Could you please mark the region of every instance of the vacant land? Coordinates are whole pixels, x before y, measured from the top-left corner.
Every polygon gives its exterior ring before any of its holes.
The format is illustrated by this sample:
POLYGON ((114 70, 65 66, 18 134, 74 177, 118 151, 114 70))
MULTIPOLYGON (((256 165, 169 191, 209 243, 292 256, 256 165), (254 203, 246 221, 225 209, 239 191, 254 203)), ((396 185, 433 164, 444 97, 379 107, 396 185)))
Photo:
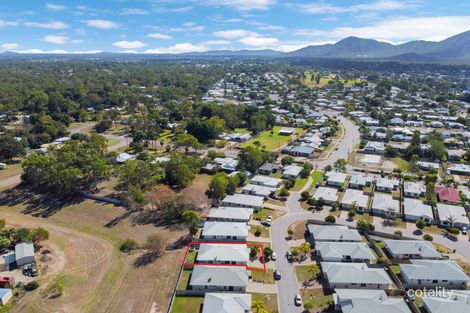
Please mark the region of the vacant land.
POLYGON ((152 225, 136 225, 124 208, 106 205, 89 200, 74 199, 58 200, 44 196, 34 196, 19 189, 5 191, 0 197, 0 215, 7 220, 8 225, 18 227, 44 227, 50 231, 50 239, 47 244, 52 247, 54 254, 62 255, 62 260, 51 260, 63 265, 39 268, 41 274, 39 280, 40 288, 26 295, 14 308, 13 312, 130 312, 162 312, 166 310, 173 290, 184 253, 184 249, 168 251, 160 259, 147 264, 140 251, 130 254, 123 254, 117 249, 121 239, 130 238, 142 245, 149 234, 162 233, 169 244, 174 242, 187 233, 186 229, 176 229, 158 228, 152 225), (63 277, 65 282, 64 296, 53 299, 42 298, 41 292, 51 281, 59 276, 63 277))
POLYGON ((5 179, 21 174, 22 170, 21 163, 20 161, 16 161, 9 164, 7 164, 7 168, 3 170, 0 170, 0 181, 4 179, 5 179))
MULTIPOLYGON (((312 88, 316 87, 321 88, 326 86, 331 81, 335 79, 335 74, 330 73, 321 77, 318 84, 317 83, 311 72, 305 72, 305 78, 303 82, 305 86, 312 88)), ((351 86, 355 83, 358 83, 362 81, 360 80, 352 80, 344 81, 346 80, 341 80, 342 83, 346 86, 351 86)), ((320 73, 317 72, 312 73, 316 76, 320 73)))
POLYGON ((273 294, 272 294, 251 293, 252 295, 252 302, 256 302, 261 301, 265 304, 267 309, 270 313, 274 313, 278 312, 278 308, 277 295, 273 294))
MULTIPOLYGON (((250 140, 242 144, 242 147, 255 146, 255 142, 259 142, 260 147, 269 150, 277 150, 281 148, 286 145, 289 141, 293 139, 293 136, 287 136, 279 135, 279 131, 282 127, 278 126, 274 126, 273 130, 268 130, 261 133, 257 136, 250 140)), ((297 135, 299 135, 304 131, 300 128, 296 128, 295 133, 297 135)))
POLYGON ((323 310, 329 307, 333 304, 333 299, 332 295, 326 294, 324 293, 323 289, 302 289, 301 292, 303 303, 309 302, 312 303, 313 307, 313 312, 317 312, 319 310, 323 310))

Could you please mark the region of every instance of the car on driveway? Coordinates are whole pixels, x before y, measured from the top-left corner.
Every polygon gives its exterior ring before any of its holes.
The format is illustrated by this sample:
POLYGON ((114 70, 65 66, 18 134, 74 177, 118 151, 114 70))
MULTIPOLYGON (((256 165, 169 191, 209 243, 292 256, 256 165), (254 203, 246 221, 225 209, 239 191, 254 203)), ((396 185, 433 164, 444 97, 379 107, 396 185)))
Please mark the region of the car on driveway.
POLYGON ((268 217, 267 215, 266 221, 271 223, 272 221, 272 217, 270 214, 268 217))
POLYGON ((274 251, 271 256, 271 260, 276 261, 277 257, 276 253, 274 251))
POLYGON ((461 232, 463 235, 467 235, 468 234, 468 230, 467 227, 463 226, 461 230, 461 232))
POLYGON ((281 278, 281 274, 280 270, 276 270, 274 273, 274 276, 275 280, 280 280, 281 278))
POLYGON ((294 298, 294 304, 297 306, 301 306, 302 304, 302 300, 300 295, 298 294, 296 294, 294 298))
POLYGON ((268 227, 272 226, 271 225, 271 222, 270 222, 266 220, 267 221, 263 221, 262 220, 261 225, 268 227))

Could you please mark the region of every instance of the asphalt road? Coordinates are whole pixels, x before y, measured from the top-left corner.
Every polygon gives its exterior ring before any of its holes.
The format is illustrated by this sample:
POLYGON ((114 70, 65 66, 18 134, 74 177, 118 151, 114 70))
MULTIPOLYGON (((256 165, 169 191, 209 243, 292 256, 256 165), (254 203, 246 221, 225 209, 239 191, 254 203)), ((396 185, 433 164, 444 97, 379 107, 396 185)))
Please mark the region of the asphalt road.
MULTIPOLYGON (((299 206, 300 191, 298 192, 293 192, 287 200, 287 206, 288 210, 287 214, 274 221, 271 228, 272 247, 277 256, 275 263, 276 269, 281 271, 281 280, 277 281, 278 300, 280 313, 303 313, 303 307, 296 307, 294 304, 294 296, 300 293, 293 263, 289 263, 286 258, 286 252, 288 251, 287 230, 290 225, 296 222, 310 219, 314 217, 312 213, 304 210, 299 206)), ((345 117, 341 116, 336 112, 323 112, 329 115, 337 115, 340 122, 343 126, 345 130, 344 136, 338 145, 336 150, 333 151, 327 159, 320 162, 314 162, 318 169, 321 169, 328 165, 332 165, 339 158, 347 159, 349 154, 353 149, 355 144, 359 143, 360 137, 358 127, 345 117)))

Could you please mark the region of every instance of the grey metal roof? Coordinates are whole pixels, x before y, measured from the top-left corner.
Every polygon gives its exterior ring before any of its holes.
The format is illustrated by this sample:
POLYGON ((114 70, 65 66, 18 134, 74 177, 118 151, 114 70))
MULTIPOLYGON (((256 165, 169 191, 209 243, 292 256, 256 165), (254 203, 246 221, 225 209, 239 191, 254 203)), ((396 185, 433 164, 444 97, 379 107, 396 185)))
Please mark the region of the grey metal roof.
POLYGON ((470 224, 468 217, 465 210, 462 206, 452 205, 441 203, 437 203, 437 209, 440 221, 444 221, 451 216, 455 218, 455 223, 470 224))
POLYGON ((244 205, 248 207, 255 206, 260 207, 262 206, 264 202, 264 198, 262 197, 252 195, 240 194, 236 194, 232 195, 229 195, 225 197, 222 201, 222 203, 229 204, 238 204, 243 206, 244 205))
POLYGON ((335 295, 334 293, 335 302, 340 305, 343 313, 375 313, 379 312, 382 313, 411 313, 411 311, 405 302, 403 298, 396 298, 388 297, 384 290, 379 290, 344 289, 335 289, 335 295))
POLYGON ((249 262, 249 250, 246 244, 201 244, 197 256, 197 261, 208 262, 222 262, 226 261, 243 262, 249 262))
POLYGON ((458 290, 451 290, 451 296, 444 294, 440 296, 432 296, 425 294, 423 298, 422 297, 424 307, 426 308, 429 313, 446 313, 450 312, 457 313, 465 313, 470 312, 470 291, 458 290))
POLYGON ((205 221, 204 226, 202 234, 205 236, 244 236, 248 236, 248 227, 246 223, 234 222, 221 222, 205 221))
POLYGON ((408 254, 413 254, 420 255, 424 258, 440 258, 441 256, 440 254, 434 247, 431 243, 427 241, 415 240, 384 240, 385 243, 388 249, 393 255, 408 254))
POLYGON ((369 268, 366 263, 351 263, 329 262, 321 262, 321 266, 324 273, 326 273, 330 284, 339 283, 355 283, 359 284, 363 283, 370 284, 393 284, 385 270, 381 268, 369 268))
POLYGON ((435 280, 468 281, 469 278, 462 269, 455 261, 443 260, 411 260, 411 264, 400 264, 400 270, 410 279, 416 280, 420 279, 435 280))
POLYGON ((218 207, 220 208, 215 208, 211 209, 208 215, 209 218, 213 218, 214 219, 218 218, 231 219, 248 220, 250 219, 253 212, 253 209, 248 208, 234 207, 218 207))
POLYGON ((433 219, 433 213, 432 208, 430 205, 424 204, 421 200, 410 198, 404 198, 404 214, 405 214, 422 217, 424 216, 433 219))
POLYGON ((341 201, 341 204, 346 204, 351 205, 355 202, 360 207, 367 208, 368 202, 369 197, 362 192, 361 190, 351 189, 347 189, 345 192, 341 201))
POLYGON ((317 225, 309 224, 308 227, 309 232, 311 233, 315 240, 324 240, 322 241, 330 240, 343 241, 341 240, 348 241, 361 241, 362 239, 358 231, 354 229, 350 229, 346 226, 332 225, 317 225))
POLYGON ((374 209, 383 211, 392 210, 396 212, 399 212, 399 201, 395 200, 391 195, 385 194, 380 194, 376 193, 373 198, 372 208, 374 209))
POLYGON ((220 293, 206 293, 204 301, 203 309, 202 313, 244 313, 249 311, 251 307, 252 301, 252 294, 242 294, 220 293))
POLYGON ((354 259, 361 259, 374 260, 376 259, 374 255, 368 246, 366 242, 317 242, 316 245, 316 250, 320 252, 322 258, 342 258, 348 256, 354 259))
POLYGON ((317 200, 321 198, 325 200, 332 201, 337 201, 338 197, 337 193, 337 189, 333 188, 325 187, 322 186, 318 188, 315 193, 314 196, 317 200))
POLYGON ((244 266, 234 266, 230 267, 224 266, 195 266, 192 273, 189 285, 204 286, 222 286, 245 287, 247 286, 248 281, 250 273, 246 269, 244 266))

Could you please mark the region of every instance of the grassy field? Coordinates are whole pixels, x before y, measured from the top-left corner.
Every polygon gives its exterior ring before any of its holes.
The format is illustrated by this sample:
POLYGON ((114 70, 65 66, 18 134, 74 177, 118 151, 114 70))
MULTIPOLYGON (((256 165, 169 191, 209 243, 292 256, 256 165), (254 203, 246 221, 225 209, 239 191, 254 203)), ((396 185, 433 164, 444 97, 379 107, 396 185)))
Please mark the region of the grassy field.
POLYGON ((172 140, 173 136, 171 132, 171 130, 164 130, 157 139, 158 142, 162 141, 166 143, 166 142, 170 142, 172 140))
POLYGON ((118 139, 112 138, 111 139, 107 139, 107 142, 106 143, 108 147, 116 145, 120 142, 118 139))
POLYGON ((186 229, 175 227, 171 228, 157 227, 153 225, 136 223, 123 208, 88 200, 72 199, 58 200, 47 196, 30 194, 20 190, 6 190, 0 197, 0 216, 6 219, 8 227, 43 227, 49 230, 50 237, 45 246, 51 253, 51 260, 38 263, 40 288, 27 294, 15 307, 13 312, 119 312, 128 312, 130 306, 134 312, 149 312, 153 306, 157 312, 166 310, 173 290, 184 253, 184 249, 168 251, 160 258, 150 263, 140 251, 129 254, 121 253, 118 249, 119 243, 126 238, 132 239, 142 245, 148 235, 154 233, 161 233, 169 245, 187 233, 186 229), (41 291, 57 277, 64 277, 65 285, 64 294, 60 297, 52 299, 42 298, 41 291))
POLYGON ((295 271, 297 278, 298 282, 310 281, 312 278, 312 276, 308 271, 309 266, 307 265, 298 265, 296 266, 295 267, 295 271))
POLYGON ((253 280, 260 281, 264 281, 264 283, 270 284, 274 284, 275 282, 274 277, 274 273, 272 269, 267 269, 266 272, 256 271, 252 271, 253 280))
POLYGON ((301 178, 297 180, 294 186, 291 190, 294 191, 300 191, 306 184, 308 180, 308 176, 307 178, 301 178))
POLYGON ((180 296, 175 298, 174 305, 173 303, 172 313, 198 313, 202 312, 202 308, 204 301, 204 297, 188 297, 180 296))
POLYGON ((22 171, 21 162, 16 162, 11 164, 7 164, 7 168, 3 170, 0 170, 0 181, 4 179, 8 178, 21 174, 22 171))
POLYGON ((278 307, 277 296, 278 295, 272 294, 271 294, 251 293, 252 297, 252 302, 262 301, 265 303, 267 310, 271 313, 277 313, 278 311, 278 307))
POLYGON ((269 228, 264 226, 250 226, 249 233, 252 233, 250 234, 255 235, 256 230, 259 228, 261 231, 261 233, 259 237, 263 237, 268 238, 270 237, 269 228))
MULTIPOLYGON (((261 145, 261 147, 267 150, 276 150, 282 147, 288 143, 294 136, 283 136, 278 134, 280 129, 283 127, 279 126, 275 126, 272 130, 268 130, 261 133, 257 136, 241 145, 242 147, 255 146, 254 143, 258 141, 261 145)), ((300 128, 296 128, 295 132, 298 136, 304 131, 300 128)))
POLYGON ((178 286, 178 290, 186 290, 188 286, 192 272, 192 270, 184 270, 181 276, 178 286))
POLYGON ((302 289, 301 291, 301 295, 304 305, 307 301, 313 304, 313 312, 317 312, 317 310, 322 310, 328 308, 331 304, 332 306, 333 299, 332 295, 325 294, 323 290, 324 289, 302 289))
MULTIPOLYGON (((320 88, 324 87, 328 85, 329 81, 334 80, 335 76, 335 75, 330 73, 321 77, 319 83, 317 84, 315 80, 314 78, 313 80, 312 73, 310 72, 305 72, 305 78, 303 82, 305 86, 312 88, 316 87, 320 88)), ((353 84, 357 82, 361 82, 360 80, 356 80, 356 81, 352 80, 344 81, 346 80, 341 80, 345 86, 352 86, 353 84)), ((317 76, 319 72, 314 72, 315 76, 317 76)))

